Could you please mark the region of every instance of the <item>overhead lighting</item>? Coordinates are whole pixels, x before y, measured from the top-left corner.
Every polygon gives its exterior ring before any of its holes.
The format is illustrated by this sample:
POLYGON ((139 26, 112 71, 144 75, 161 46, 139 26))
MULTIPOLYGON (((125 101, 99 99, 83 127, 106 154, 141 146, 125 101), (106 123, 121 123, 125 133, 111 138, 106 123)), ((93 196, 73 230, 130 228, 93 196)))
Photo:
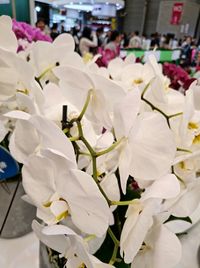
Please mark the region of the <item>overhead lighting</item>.
POLYGON ((41 11, 41 7, 40 6, 36 6, 35 8, 36 12, 40 12, 41 11))
POLYGON ((93 7, 92 5, 88 5, 88 4, 85 5, 81 4, 83 5, 77 4, 69 5, 67 4, 63 6, 66 8, 78 10, 87 11, 92 11, 93 7))

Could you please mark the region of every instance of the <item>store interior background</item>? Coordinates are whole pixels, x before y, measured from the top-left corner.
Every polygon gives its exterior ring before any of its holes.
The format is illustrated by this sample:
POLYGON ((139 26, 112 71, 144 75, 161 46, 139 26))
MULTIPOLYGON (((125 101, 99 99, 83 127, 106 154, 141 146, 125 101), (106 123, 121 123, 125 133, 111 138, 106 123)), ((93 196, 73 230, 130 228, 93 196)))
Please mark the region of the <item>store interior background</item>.
POLYGON ((57 22, 60 28, 62 24, 67 32, 72 28, 77 27, 81 29, 86 25, 91 27, 95 30, 99 27, 103 26, 105 31, 110 29, 128 33, 138 30, 142 34, 148 36, 152 33, 157 32, 164 34, 173 34, 178 38, 188 35, 194 36, 198 40, 200 37, 200 0, 182 0, 184 7, 184 9, 180 24, 172 25, 170 22, 171 13, 173 6, 177 1, 171 0, 119 0, 115 1, 111 0, 46 0, 42 1, 26 0, 0 0, 0 15, 5 14, 9 15, 15 18, 19 21, 24 21, 34 25, 37 19, 42 17, 50 27, 57 22))

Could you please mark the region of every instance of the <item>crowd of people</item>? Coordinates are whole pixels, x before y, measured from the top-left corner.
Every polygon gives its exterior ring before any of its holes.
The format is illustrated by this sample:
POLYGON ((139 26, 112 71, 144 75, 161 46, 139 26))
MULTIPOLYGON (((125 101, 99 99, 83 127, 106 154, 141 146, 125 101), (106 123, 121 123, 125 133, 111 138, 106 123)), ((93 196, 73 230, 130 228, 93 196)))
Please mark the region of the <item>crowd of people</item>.
MULTIPOLYGON (((199 71, 200 67, 200 40, 198 41, 194 39, 190 36, 186 36, 182 39, 177 39, 174 35, 170 34, 167 35, 163 34, 155 33, 148 37, 144 35, 140 35, 138 30, 127 35, 126 33, 120 33, 116 30, 112 31, 110 30, 105 32, 103 27, 97 28, 95 32, 92 28, 85 26, 82 31, 76 28, 72 28, 70 32, 74 38, 75 44, 75 48, 78 53, 83 56, 89 53, 94 55, 103 51, 110 51, 112 54, 111 58, 118 56, 120 52, 120 49, 141 49, 146 50, 158 48, 161 49, 177 49, 177 48, 181 50, 180 61, 180 65, 183 67, 187 67, 189 66, 196 67, 199 71)), ((60 25, 58 31, 58 24, 54 23, 50 30, 43 19, 39 19, 36 24, 36 28, 37 27, 46 34, 50 36, 53 40, 60 34, 66 32, 64 26, 65 25, 60 25)))

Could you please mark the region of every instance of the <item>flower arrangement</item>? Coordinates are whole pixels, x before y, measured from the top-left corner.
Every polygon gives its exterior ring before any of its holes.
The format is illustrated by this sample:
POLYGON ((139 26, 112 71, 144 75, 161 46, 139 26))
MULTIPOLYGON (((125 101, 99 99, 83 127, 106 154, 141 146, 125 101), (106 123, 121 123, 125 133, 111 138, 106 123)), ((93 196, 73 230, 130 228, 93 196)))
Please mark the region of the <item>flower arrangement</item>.
POLYGON ((12 29, 12 21, 3 15, 0 19, 0 60, 1 64, 0 83, 0 101, 1 105, 0 136, 2 141, 9 131, 9 149, 14 158, 22 165, 22 180, 26 195, 24 199, 37 207, 37 216, 44 224, 34 221, 32 227, 39 239, 49 247, 59 253, 59 258, 63 258, 65 267, 96 267, 169 268, 175 267, 181 260, 181 234, 192 225, 190 217, 200 203, 199 157, 200 153, 200 87, 197 81, 193 82, 185 96, 169 87, 169 82, 152 54, 146 64, 135 63, 131 55, 124 60, 117 58, 109 62, 108 68, 100 68, 93 60, 86 64, 74 50, 74 39, 68 34, 61 35, 52 43, 37 41, 26 54, 17 53, 17 41, 12 29))
POLYGON ((164 63, 163 66, 163 73, 170 79, 171 83, 170 85, 173 89, 180 90, 182 89, 183 91, 187 90, 195 79, 195 78, 190 77, 190 76, 182 67, 175 64, 169 63, 164 63))
POLYGON ((17 38, 19 45, 18 51, 20 51, 25 49, 33 42, 40 41, 38 40, 43 41, 52 42, 52 41, 51 37, 45 34, 38 28, 32 26, 24 22, 19 22, 14 19, 13 20, 13 26, 12 28, 17 38))

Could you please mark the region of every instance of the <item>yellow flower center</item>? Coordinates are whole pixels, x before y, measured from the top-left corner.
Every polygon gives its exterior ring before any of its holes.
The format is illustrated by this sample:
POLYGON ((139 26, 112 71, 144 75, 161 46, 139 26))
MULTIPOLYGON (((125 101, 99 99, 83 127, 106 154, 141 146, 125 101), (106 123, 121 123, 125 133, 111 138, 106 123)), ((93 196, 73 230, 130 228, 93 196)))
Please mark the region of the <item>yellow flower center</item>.
POLYGON ((134 79, 133 82, 133 84, 137 84, 138 85, 144 82, 142 78, 137 78, 139 79, 134 79))
POLYGON ((179 163, 179 167, 184 170, 186 169, 186 167, 184 161, 182 161, 179 163))
POLYGON ((195 130, 199 128, 199 125, 198 124, 193 122, 189 122, 188 125, 188 129, 190 129, 195 130))
POLYGON ((26 95, 29 95, 29 90, 25 88, 26 89, 17 89, 18 94, 19 93, 22 93, 26 95))
POLYGON ((79 265, 78 268, 86 268, 85 264, 83 263, 79 265))
POLYGON ((193 144, 199 144, 200 142, 200 134, 196 136, 195 136, 193 140, 193 144))

